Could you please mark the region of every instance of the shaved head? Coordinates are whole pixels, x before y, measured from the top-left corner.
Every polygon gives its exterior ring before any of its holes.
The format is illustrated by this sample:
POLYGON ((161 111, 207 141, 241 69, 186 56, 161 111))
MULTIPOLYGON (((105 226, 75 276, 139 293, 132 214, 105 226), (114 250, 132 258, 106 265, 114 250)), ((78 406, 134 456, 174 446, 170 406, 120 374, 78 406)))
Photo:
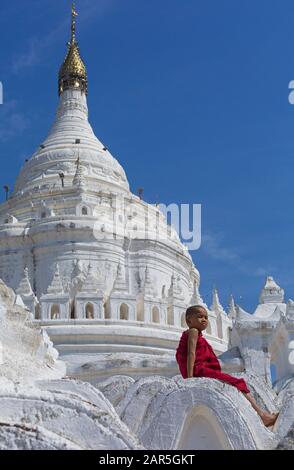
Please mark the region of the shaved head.
POLYGON ((205 307, 201 305, 190 306, 186 311, 186 319, 190 318, 191 316, 196 315, 199 313, 203 313, 203 312, 207 314, 207 311, 205 307))

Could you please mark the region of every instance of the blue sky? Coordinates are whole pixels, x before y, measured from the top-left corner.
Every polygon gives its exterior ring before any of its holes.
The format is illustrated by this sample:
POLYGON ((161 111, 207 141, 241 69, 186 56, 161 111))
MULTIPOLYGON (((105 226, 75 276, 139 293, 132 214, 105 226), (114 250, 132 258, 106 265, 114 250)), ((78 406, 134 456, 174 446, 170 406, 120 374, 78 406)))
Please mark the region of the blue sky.
MULTIPOLYGON (((201 293, 210 306, 212 286, 217 285, 222 303, 226 306, 229 294, 234 293, 237 302, 251 312, 254 308, 267 274, 271 274, 285 289, 287 298, 294 297, 293 209, 294 107, 288 103, 288 84, 294 77, 294 48, 293 1, 236 0, 77 0, 79 45, 88 69, 90 120, 98 137, 104 142, 125 169, 133 192, 143 186, 147 202, 202 203, 203 242, 200 249, 191 254, 201 274, 201 293)), ((4 103, 0 108, 0 191, 4 184, 12 185, 25 158, 29 158, 46 135, 53 120, 57 104, 57 74, 64 57, 69 33, 70 0, 1 0, 0 33, 0 78, 4 87, 4 103)))

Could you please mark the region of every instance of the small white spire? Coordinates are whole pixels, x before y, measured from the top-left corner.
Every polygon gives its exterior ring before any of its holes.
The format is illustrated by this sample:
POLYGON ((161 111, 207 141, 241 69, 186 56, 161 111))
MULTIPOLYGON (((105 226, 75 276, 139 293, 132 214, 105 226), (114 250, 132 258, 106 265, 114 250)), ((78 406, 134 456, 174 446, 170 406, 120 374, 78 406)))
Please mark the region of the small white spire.
POLYGON ((25 266, 22 278, 20 282, 19 286, 16 291, 16 294, 23 296, 29 296, 33 295, 33 291, 30 282, 28 272, 28 268, 26 267, 25 266))
POLYGON ((220 302, 217 289, 215 287, 213 290, 213 299, 212 304, 210 309, 213 311, 218 312, 224 312, 224 309, 220 302))
POLYGON ((80 260, 74 260, 73 263, 74 269, 73 267, 72 278, 74 278, 80 276, 82 274, 84 274, 83 267, 80 260))
POLYGON ((198 285, 195 279, 193 286, 193 293, 190 302, 191 305, 204 305, 204 302, 200 294, 198 285))
POLYGON ((62 294, 65 292, 64 291, 60 275, 59 265, 57 262, 55 272, 51 283, 48 288, 47 291, 48 294, 62 294))
POLYGON ((85 181, 84 168, 80 160, 80 158, 79 156, 76 162, 77 167, 75 175, 73 181, 73 186, 80 188, 84 188, 86 183, 85 181))
POLYGON ((237 315, 237 310, 233 295, 231 294, 230 296, 228 310, 228 317, 231 319, 235 319, 237 315))
POLYGON ((284 301, 284 291, 275 281, 272 276, 268 276, 264 287, 261 292, 259 300, 260 304, 269 303, 283 303, 284 301))
POLYGON ((172 297, 174 295, 175 285, 175 277, 173 273, 170 281, 170 286, 168 290, 168 295, 172 297))
POLYGON ((98 283, 98 279, 95 272, 94 273, 94 269, 91 263, 90 263, 88 267, 88 272, 82 288, 82 291, 85 292, 97 292, 99 286, 98 283))
POLYGON ((125 276, 125 272, 122 266, 122 265, 120 261, 117 267, 117 273, 116 278, 114 282, 113 291, 120 292, 126 292, 127 289, 125 276))

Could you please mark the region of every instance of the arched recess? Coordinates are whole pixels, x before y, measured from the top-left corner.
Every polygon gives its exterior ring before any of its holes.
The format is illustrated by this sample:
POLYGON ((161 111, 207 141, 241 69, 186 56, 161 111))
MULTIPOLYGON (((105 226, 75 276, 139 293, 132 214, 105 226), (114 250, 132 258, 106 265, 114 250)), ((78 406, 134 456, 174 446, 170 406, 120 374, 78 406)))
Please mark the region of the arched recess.
POLYGON ((111 317, 111 313, 109 300, 105 302, 103 306, 104 312, 104 318, 106 319, 110 319, 111 317))
POLYGON ((120 319, 123 320, 128 320, 129 316, 129 309, 128 305, 127 305, 123 303, 122 305, 121 303, 120 310, 120 319))
POLYGON ((217 418, 211 410, 211 409, 203 405, 198 405, 188 413, 179 436, 176 449, 183 450, 228 450, 232 449, 231 445, 217 418))
POLYGON ((93 318, 94 320, 94 307, 92 303, 88 302, 85 306, 85 315, 86 319, 92 320, 93 318))
MULTIPOLYGON (((142 413, 132 420, 132 426, 141 437, 141 443, 145 448, 154 449, 200 449, 200 444, 193 441, 189 443, 188 439, 192 432, 197 432, 203 428, 203 417, 208 430, 202 440, 202 447, 207 447, 209 438, 213 447, 238 450, 244 449, 253 450, 264 448, 262 443, 275 446, 275 437, 269 434, 258 416, 251 407, 246 405, 247 401, 244 396, 229 385, 223 385, 220 381, 207 378, 195 378, 189 382, 184 380, 180 384, 180 389, 175 383, 172 393, 169 389, 166 393, 161 385, 148 399, 144 387, 141 394, 137 387, 133 392, 130 404, 131 408, 125 407, 124 416, 128 416, 134 409, 140 408, 142 413), (155 402, 160 393, 160 407, 150 407, 151 400, 155 402), (203 416, 200 424, 198 416, 203 416), (144 417, 148 415, 147 424, 144 417)), ((157 377, 157 381, 161 381, 162 377, 157 377)), ((151 377, 151 382, 156 377, 151 377)))
POLYGON ((91 207, 86 205, 83 203, 78 205, 77 204, 76 211, 76 215, 79 216, 91 216, 93 215, 93 211, 91 207))
POLYGON ((50 314, 50 318, 53 320, 60 319, 60 309, 59 305, 53 304, 55 305, 52 305, 50 314))
POLYGON ((158 307, 154 306, 152 309, 152 322, 155 323, 159 323, 160 321, 160 315, 158 307))
POLYGON ((39 302, 35 307, 35 319, 39 320, 40 318, 41 320, 41 308, 39 302))
POLYGON ((75 319, 76 317, 75 306, 75 302, 73 299, 70 303, 70 319, 75 319))

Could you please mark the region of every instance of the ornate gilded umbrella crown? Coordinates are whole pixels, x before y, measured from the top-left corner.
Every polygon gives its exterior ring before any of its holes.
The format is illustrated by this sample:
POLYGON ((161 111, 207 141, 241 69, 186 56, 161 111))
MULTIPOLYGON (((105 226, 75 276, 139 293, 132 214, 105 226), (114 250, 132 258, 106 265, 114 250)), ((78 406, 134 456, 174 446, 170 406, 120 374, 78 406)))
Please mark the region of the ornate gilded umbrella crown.
POLYGON ((72 6, 71 25, 71 40, 68 44, 68 51, 65 59, 60 69, 59 74, 59 95, 64 91, 68 89, 79 89, 83 92, 87 94, 88 85, 87 78, 87 73, 85 65, 81 58, 79 49, 78 44, 76 41, 76 18, 78 15, 75 9, 75 6, 73 2, 72 6))

